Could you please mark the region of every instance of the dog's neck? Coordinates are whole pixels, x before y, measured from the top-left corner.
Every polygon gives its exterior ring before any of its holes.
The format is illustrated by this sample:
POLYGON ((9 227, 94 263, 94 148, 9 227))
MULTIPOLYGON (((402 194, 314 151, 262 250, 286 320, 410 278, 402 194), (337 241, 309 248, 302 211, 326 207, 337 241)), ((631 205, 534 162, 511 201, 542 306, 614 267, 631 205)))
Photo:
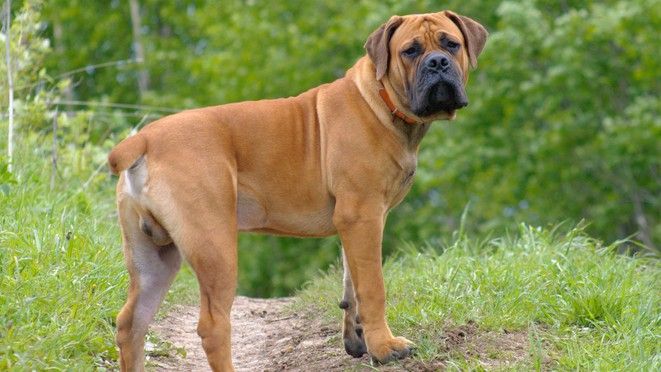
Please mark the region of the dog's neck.
POLYGON ((417 149, 420 143, 432 124, 430 123, 407 124, 404 120, 396 117, 393 120, 393 125, 407 138, 409 147, 417 149))
POLYGON ((408 148, 417 152, 420 142, 429 129, 431 122, 426 122, 411 113, 403 111, 401 100, 387 82, 382 83, 376 79, 375 67, 368 57, 362 57, 347 73, 347 77, 355 83, 363 97, 379 121, 387 127, 397 133, 408 148), (399 111, 402 112, 404 117, 408 118, 415 123, 407 123, 404 118, 393 114, 394 109, 390 108, 391 105, 399 111), (388 96, 391 100, 390 104, 385 101, 379 90, 386 89, 388 96))

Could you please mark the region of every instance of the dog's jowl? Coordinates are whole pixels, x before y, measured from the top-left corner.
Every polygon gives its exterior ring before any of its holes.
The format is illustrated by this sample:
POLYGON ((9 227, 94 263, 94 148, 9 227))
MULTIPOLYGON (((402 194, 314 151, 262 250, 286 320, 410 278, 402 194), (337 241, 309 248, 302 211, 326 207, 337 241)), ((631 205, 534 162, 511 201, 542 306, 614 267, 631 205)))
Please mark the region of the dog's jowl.
POLYGON ((412 342, 392 334, 385 319, 385 293, 381 265, 381 246, 386 214, 408 193, 415 172, 419 143, 433 120, 454 119, 457 111, 469 103, 465 89, 469 68, 476 66, 477 58, 485 44, 487 32, 479 23, 446 10, 438 13, 392 17, 367 38, 365 56, 359 59, 344 77, 291 98, 229 104, 186 111, 157 120, 117 145, 109 155, 110 167, 119 177, 116 193, 126 263, 130 277, 129 296, 116 321, 121 370, 143 370, 144 336, 183 259, 188 261, 198 277, 201 299, 198 332, 212 370, 232 371, 229 315, 235 293, 237 273, 237 232, 247 231, 304 237, 317 237, 339 234, 343 248, 344 275, 343 324, 344 346, 348 354, 358 357, 366 353, 381 363, 409 355, 412 342))

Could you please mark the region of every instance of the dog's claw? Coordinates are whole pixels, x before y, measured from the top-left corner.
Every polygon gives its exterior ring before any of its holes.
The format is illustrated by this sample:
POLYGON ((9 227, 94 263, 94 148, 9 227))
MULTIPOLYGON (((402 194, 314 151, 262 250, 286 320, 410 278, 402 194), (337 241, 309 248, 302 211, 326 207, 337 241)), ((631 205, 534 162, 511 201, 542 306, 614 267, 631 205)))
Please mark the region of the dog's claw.
POLYGON ((408 348, 405 349, 396 351, 392 351, 387 357, 380 359, 377 358, 371 355, 370 356, 372 363, 379 364, 386 364, 393 361, 406 358, 407 357, 412 354, 412 350, 408 348))
POLYGON ((370 359, 372 363, 379 364, 384 364, 396 360, 405 358, 414 354, 415 352, 415 345, 410 341, 402 337, 398 337, 393 339, 394 343, 389 346, 389 352, 385 353, 384 357, 378 357, 370 353, 370 359))

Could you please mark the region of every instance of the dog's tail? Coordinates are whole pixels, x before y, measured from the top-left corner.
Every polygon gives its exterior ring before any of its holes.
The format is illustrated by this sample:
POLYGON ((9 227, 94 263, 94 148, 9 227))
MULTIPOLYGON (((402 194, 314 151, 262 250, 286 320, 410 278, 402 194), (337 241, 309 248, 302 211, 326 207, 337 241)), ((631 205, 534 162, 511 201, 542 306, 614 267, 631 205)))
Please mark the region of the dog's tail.
POLYGON ((147 149, 147 140, 139 133, 123 140, 113 148, 108 157, 108 161, 110 169, 115 175, 133 165, 138 158, 146 153, 147 149))

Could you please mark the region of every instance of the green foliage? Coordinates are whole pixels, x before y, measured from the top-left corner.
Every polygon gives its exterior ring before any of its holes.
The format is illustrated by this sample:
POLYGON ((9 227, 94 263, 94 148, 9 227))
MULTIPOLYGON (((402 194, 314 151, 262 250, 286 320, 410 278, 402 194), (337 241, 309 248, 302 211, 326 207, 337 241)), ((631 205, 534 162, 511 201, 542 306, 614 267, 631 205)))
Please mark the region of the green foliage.
MULTIPOLYGON (((661 362, 657 357, 660 351, 657 336, 661 330, 658 320, 661 304, 656 284, 660 279, 659 261, 616 254, 619 243, 605 247, 578 228, 565 234, 521 225, 517 235, 487 240, 472 240, 461 234, 451 245, 430 247, 422 252, 413 245, 387 261, 384 269, 388 294, 388 318, 394 333, 411 338, 419 347, 418 357, 424 360, 448 359, 446 366, 459 365, 463 370, 481 366, 476 360, 463 360, 464 356, 448 355, 443 346, 444 335, 451 327, 474 323, 482 332, 493 331, 524 332, 540 341, 531 344, 530 355, 540 354, 547 359, 547 368, 565 370, 658 370, 661 362)), ((311 283, 301 292, 298 307, 325 314, 336 321, 343 315, 336 305, 341 298, 341 270, 332 270, 328 275, 311 283)), ((534 358, 512 367, 516 370, 528 370, 534 367, 534 358)))
MULTIPOLYGON (((451 8, 478 17, 477 10, 486 19, 495 19, 492 11, 499 2, 492 0, 466 4, 462 1, 430 1, 426 0, 338 2, 330 0, 316 1, 300 1, 233 0, 220 3, 213 1, 167 2, 144 0, 139 2, 141 6, 143 39, 146 53, 145 64, 150 76, 150 92, 142 103, 180 108, 293 95, 342 76, 355 60, 364 54, 362 47, 367 36, 394 13, 419 13, 451 8)), ((121 2, 98 2, 93 4, 83 1, 53 0, 45 8, 48 33, 54 41, 56 50, 47 67, 51 71, 62 72, 110 61, 123 61, 133 57, 128 5, 121 2), (55 37, 55 28, 63 29, 60 38, 55 37), (99 22, 81 22, 80 19, 95 19, 99 22)), ((134 102, 139 100, 136 78, 137 64, 125 63, 110 69, 88 68, 76 86, 75 96, 86 99, 108 98, 113 101, 134 102)))
MULTIPOLYGON (((45 119, 44 114, 47 103, 52 97, 52 91, 41 89, 44 82, 48 78, 43 67, 44 61, 50 50, 48 41, 41 37, 40 16, 39 9, 41 4, 37 1, 22 4, 19 10, 12 18, 12 31, 10 35, 10 48, 12 59, 11 67, 14 86, 15 121, 29 128, 37 128, 44 124, 45 119)), ((2 63, 0 63, 0 81, 3 87, 7 87, 7 65, 5 60, 6 42, 6 37, 3 32, 0 44, 0 50, 2 63)), ((3 110, 3 129, 6 127, 6 115, 9 89, 0 89, 0 100, 3 110)), ((6 130, 3 130, 3 149, 5 149, 6 130)))

